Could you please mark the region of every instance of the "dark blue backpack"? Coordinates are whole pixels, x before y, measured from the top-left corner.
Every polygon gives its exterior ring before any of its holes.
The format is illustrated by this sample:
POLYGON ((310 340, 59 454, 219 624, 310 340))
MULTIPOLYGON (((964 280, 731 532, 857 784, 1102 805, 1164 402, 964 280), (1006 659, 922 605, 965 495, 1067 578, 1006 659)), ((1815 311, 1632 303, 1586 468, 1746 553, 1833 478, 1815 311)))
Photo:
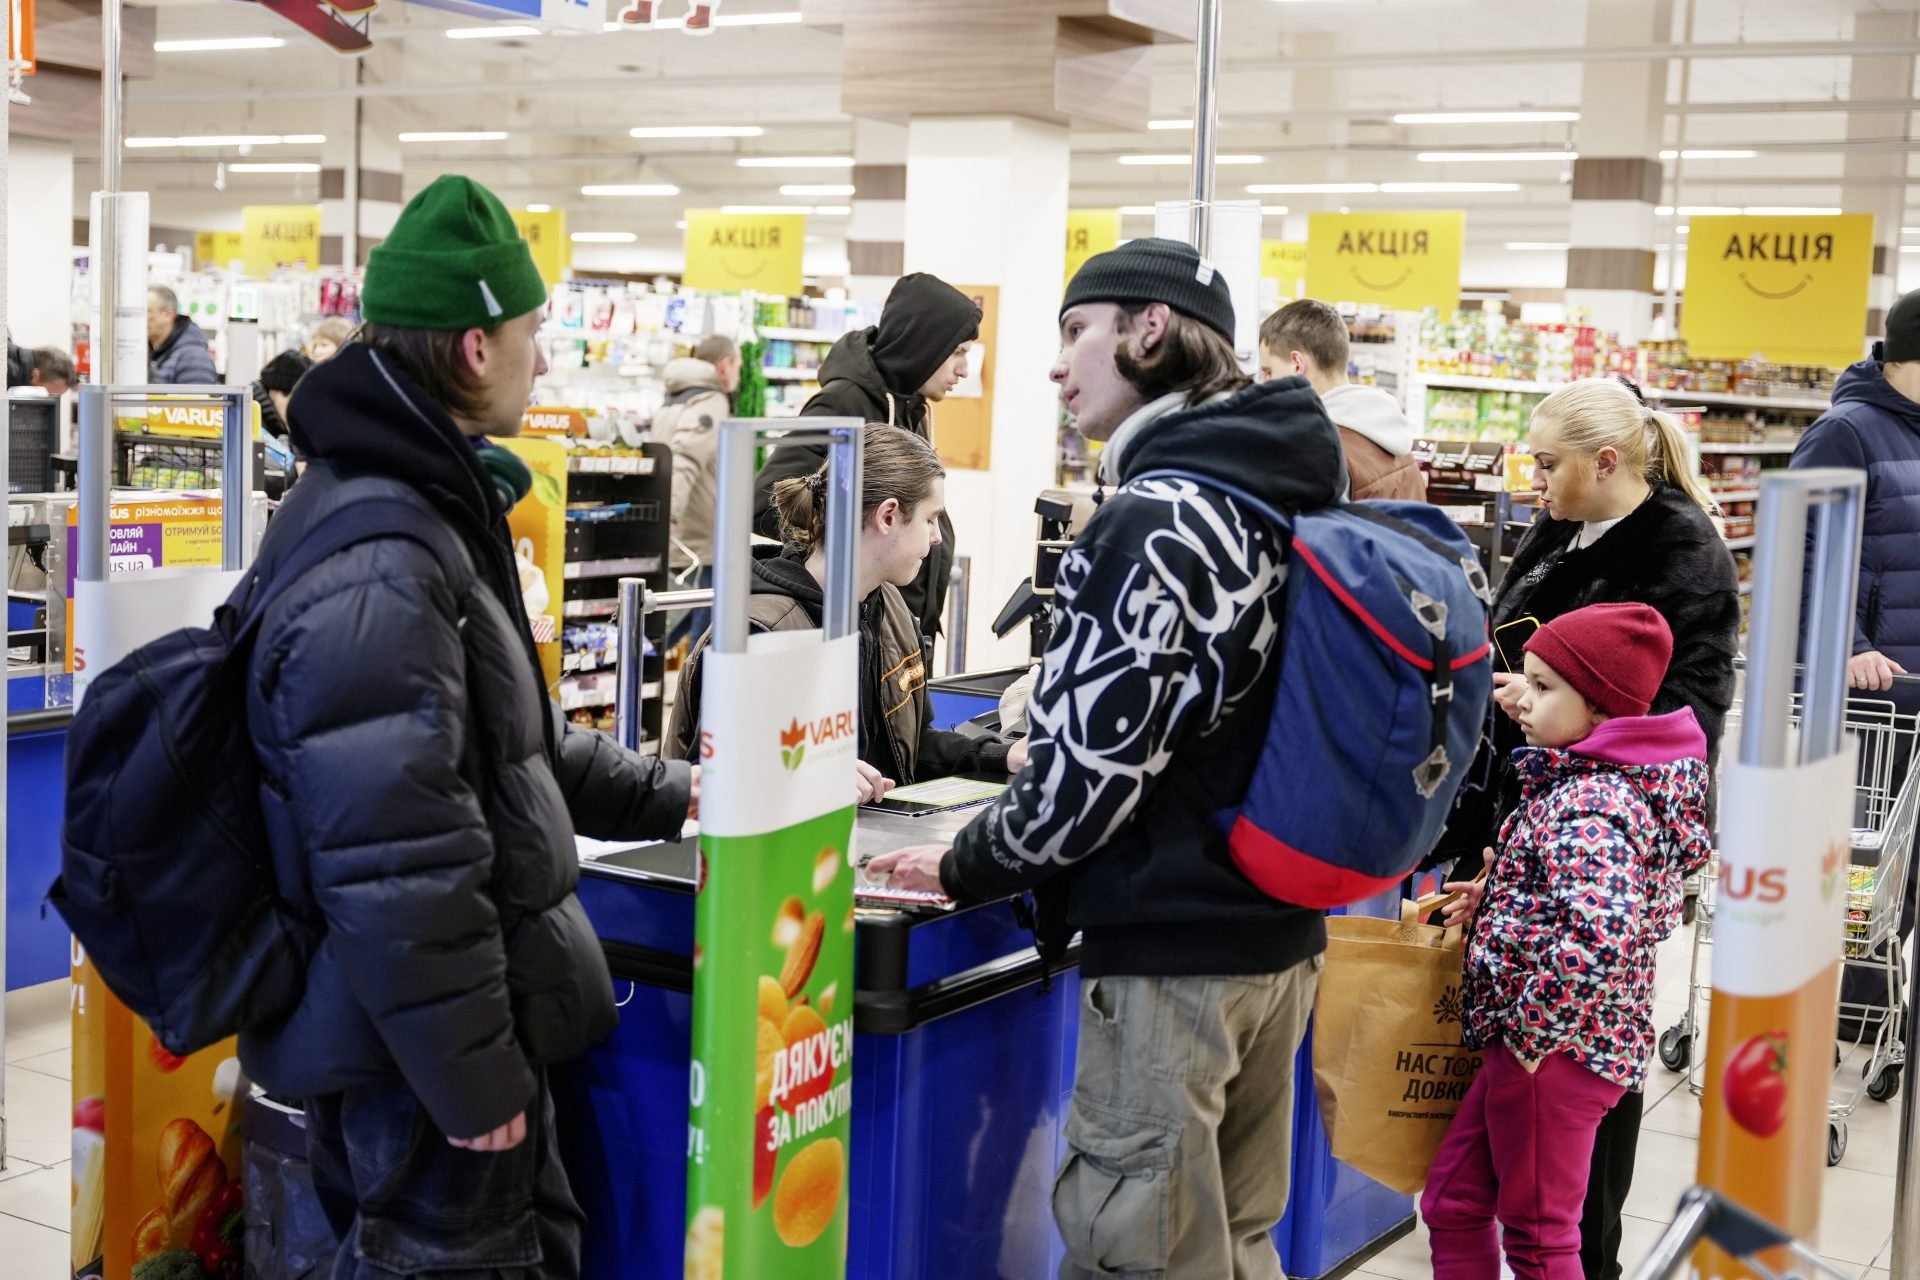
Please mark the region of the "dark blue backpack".
POLYGON ((1159 471, 1136 479, 1180 479, 1230 496, 1275 526, 1290 551, 1277 692, 1262 750, 1243 804, 1221 815, 1235 864, 1263 891, 1285 902, 1325 909, 1348 905, 1396 886, 1435 845, 1478 746, 1491 692, 1488 583, 1474 546, 1440 508, 1420 503, 1372 501, 1335 505, 1291 516, 1216 478, 1178 471, 1159 471))
MULTIPOLYGON (((277 563, 266 553, 204 628, 182 628, 139 648, 94 679, 68 733, 61 874, 47 894, 115 996, 144 1020, 167 1050, 182 1055, 291 1013, 304 992, 307 964, 319 930, 290 910, 276 894, 259 798, 260 773, 247 722, 247 681, 252 642, 270 603, 309 569, 344 547, 372 538, 402 536, 422 543, 448 566, 462 554, 452 535, 428 511, 397 497, 379 496, 350 501, 307 530, 277 563)), ((298 490, 281 517, 298 504, 298 490)))

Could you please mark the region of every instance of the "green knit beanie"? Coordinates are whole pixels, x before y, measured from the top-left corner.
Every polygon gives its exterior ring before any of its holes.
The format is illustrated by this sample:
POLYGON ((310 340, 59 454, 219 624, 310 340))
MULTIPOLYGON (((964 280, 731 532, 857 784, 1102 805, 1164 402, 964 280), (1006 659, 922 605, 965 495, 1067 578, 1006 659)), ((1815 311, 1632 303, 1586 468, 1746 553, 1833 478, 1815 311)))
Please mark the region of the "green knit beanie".
POLYGON ((529 249, 500 200, 483 186, 464 176, 443 174, 410 201, 387 238, 371 252, 361 299, 362 313, 367 322, 403 328, 446 330, 488 328, 539 309, 549 295, 529 249))

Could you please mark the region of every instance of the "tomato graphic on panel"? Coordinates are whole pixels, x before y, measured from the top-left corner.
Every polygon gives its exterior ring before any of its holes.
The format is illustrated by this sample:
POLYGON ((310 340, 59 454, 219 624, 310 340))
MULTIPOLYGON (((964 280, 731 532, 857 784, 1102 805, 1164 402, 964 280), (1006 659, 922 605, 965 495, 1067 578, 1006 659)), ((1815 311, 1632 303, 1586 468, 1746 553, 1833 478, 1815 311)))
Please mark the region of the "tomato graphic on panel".
POLYGON ((1788 1036, 1783 1030, 1754 1035, 1738 1047, 1731 1058, 1724 1076, 1724 1094, 1729 1112, 1740 1127, 1760 1138, 1770 1137, 1781 1129, 1786 1119, 1788 1096, 1788 1036))

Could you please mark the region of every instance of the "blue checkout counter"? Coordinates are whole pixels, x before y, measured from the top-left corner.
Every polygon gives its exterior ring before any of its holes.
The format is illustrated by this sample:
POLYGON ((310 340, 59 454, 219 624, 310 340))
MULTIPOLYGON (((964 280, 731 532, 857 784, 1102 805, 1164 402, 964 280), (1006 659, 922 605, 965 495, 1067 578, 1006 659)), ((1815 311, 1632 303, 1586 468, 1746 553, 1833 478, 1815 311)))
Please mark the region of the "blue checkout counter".
POLYGON ((59 834, 64 802, 64 757, 70 709, 43 709, 44 694, 37 678, 9 681, 8 746, 7 763, 6 988, 12 990, 67 977, 70 973, 69 936, 64 924, 50 908, 42 913, 42 901, 59 870, 59 834))
MULTIPOLYGON (((949 913, 862 907, 856 915, 855 1116, 850 1158, 850 1280, 1035 1280, 1055 1274, 1060 1254, 1049 1202, 1071 1096, 1079 1013, 1077 967, 1043 975, 1031 938, 1005 902, 949 913)), ((589 1219, 585 1274, 637 1278, 678 1273, 685 1218, 687 1076, 690 1053, 694 859, 691 844, 636 845, 584 861, 580 895, 606 949, 623 1005, 621 1027, 607 1042, 555 1079, 567 1163, 589 1219)), ((1412 1228, 1413 1203, 1331 1159, 1313 1091, 1309 1042, 1299 1060, 1292 1207, 1273 1235, 1288 1276, 1309 1279, 1343 1274, 1412 1228)), ((855 842, 863 856, 948 835, 972 815, 965 813, 916 820, 862 813, 855 842)), ((992 708, 1005 677, 936 683, 933 700, 938 721, 948 726, 992 708)))

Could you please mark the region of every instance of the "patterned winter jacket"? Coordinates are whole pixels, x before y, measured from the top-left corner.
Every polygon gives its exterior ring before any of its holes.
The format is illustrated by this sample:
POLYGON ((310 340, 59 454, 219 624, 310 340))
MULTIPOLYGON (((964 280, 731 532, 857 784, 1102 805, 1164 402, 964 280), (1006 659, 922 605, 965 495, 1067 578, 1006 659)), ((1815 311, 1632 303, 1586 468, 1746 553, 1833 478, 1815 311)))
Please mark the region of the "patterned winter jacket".
POLYGON ((1465 962, 1466 1042, 1477 1048, 1502 1043, 1529 1065, 1559 1051, 1610 1081, 1634 1091, 1642 1087, 1654 1041, 1652 1014, 1656 948, 1680 922, 1683 880, 1707 862, 1705 736, 1690 708, 1666 715, 1610 719, 1587 739, 1567 749, 1523 748, 1513 754, 1523 800, 1505 824, 1465 962))

